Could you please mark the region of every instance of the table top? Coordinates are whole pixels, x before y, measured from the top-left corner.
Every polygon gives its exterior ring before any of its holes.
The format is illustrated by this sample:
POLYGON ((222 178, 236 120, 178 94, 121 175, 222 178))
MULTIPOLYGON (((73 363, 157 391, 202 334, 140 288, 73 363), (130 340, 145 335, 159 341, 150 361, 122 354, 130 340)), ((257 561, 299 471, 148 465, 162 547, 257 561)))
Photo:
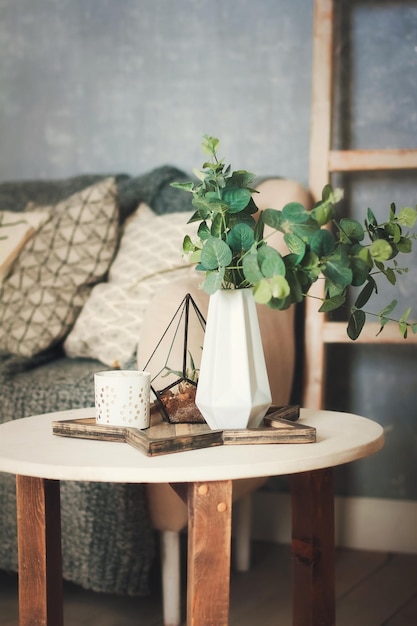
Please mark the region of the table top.
POLYGON ((301 409, 300 421, 316 428, 318 437, 316 443, 239 445, 214 447, 153 457, 149 457, 126 443, 88 440, 55 436, 52 431, 52 422, 61 419, 74 419, 94 416, 94 409, 88 408, 39 415, 8 422, 0 426, 0 471, 15 474, 62 480, 135 483, 186 482, 233 479, 264 476, 285 475, 340 465, 371 455, 382 448, 384 439, 382 427, 374 421, 348 413, 330 411, 301 409))

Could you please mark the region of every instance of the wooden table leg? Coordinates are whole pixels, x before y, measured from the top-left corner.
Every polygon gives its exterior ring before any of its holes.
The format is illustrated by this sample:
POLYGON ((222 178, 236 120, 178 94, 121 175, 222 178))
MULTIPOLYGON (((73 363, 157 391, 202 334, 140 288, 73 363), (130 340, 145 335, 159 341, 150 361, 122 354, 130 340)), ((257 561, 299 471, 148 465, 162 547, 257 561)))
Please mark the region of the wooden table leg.
POLYGON ((189 483, 188 488, 188 570, 187 593, 187 626, 228 626, 229 620, 231 529, 232 481, 218 481, 203 483, 189 483))
POLYGON ((18 536, 19 598, 19 626, 63 626, 63 604, 60 507, 60 488, 59 481, 17 475, 16 481, 18 536))
POLYGON ((335 569, 334 526, 334 503, 333 470, 330 468, 292 475, 291 480, 292 510, 292 554, 293 576, 293 626, 333 626, 335 622, 335 569))

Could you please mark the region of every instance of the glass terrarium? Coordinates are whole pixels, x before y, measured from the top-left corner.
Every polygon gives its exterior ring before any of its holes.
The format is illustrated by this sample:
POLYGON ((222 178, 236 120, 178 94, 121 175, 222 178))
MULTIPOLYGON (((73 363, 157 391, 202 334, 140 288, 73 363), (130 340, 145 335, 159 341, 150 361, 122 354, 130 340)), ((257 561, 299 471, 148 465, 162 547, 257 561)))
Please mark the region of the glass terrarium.
POLYGON ((195 404, 195 397, 204 339, 205 326, 206 322, 191 295, 187 294, 182 301, 148 360, 143 369, 151 373, 151 399, 160 411, 164 419, 172 423, 204 423, 204 419, 195 404))

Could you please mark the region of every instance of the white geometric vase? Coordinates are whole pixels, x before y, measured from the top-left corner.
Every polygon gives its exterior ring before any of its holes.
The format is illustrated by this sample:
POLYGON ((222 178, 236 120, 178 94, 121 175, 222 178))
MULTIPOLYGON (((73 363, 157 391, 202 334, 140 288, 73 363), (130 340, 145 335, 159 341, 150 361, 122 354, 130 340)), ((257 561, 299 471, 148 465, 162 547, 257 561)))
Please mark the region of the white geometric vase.
POLYGON ((196 404, 211 429, 238 429, 258 427, 272 402, 255 302, 251 289, 237 289, 235 290, 219 290, 210 296, 202 356, 197 388, 196 404))

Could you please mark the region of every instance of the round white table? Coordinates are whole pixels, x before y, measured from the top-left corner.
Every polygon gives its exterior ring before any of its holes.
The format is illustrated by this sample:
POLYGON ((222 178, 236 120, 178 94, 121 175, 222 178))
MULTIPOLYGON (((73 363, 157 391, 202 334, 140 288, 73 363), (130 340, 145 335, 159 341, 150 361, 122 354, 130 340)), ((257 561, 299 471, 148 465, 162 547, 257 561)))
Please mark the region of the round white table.
POLYGON ((151 457, 126 444, 61 437, 52 433, 52 421, 93 416, 92 408, 33 416, 0 425, 0 471, 16 474, 17 485, 18 544, 19 554, 19 604, 20 626, 39 624, 63 626, 59 484, 59 480, 140 483, 170 483, 187 502, 189 514, 188 533, 187 626, 228 626, 230 559, 232 479, 291 474, 293 582, 293 623, 298 626, 335 624, 334 572, 334 516, 333 467, 374 454, 383 446, 383 428, 375 422, 352 414, 328 411, 301 410, 300 422, 317 428, 316 443, 244 445, 222 446, 151 457))

